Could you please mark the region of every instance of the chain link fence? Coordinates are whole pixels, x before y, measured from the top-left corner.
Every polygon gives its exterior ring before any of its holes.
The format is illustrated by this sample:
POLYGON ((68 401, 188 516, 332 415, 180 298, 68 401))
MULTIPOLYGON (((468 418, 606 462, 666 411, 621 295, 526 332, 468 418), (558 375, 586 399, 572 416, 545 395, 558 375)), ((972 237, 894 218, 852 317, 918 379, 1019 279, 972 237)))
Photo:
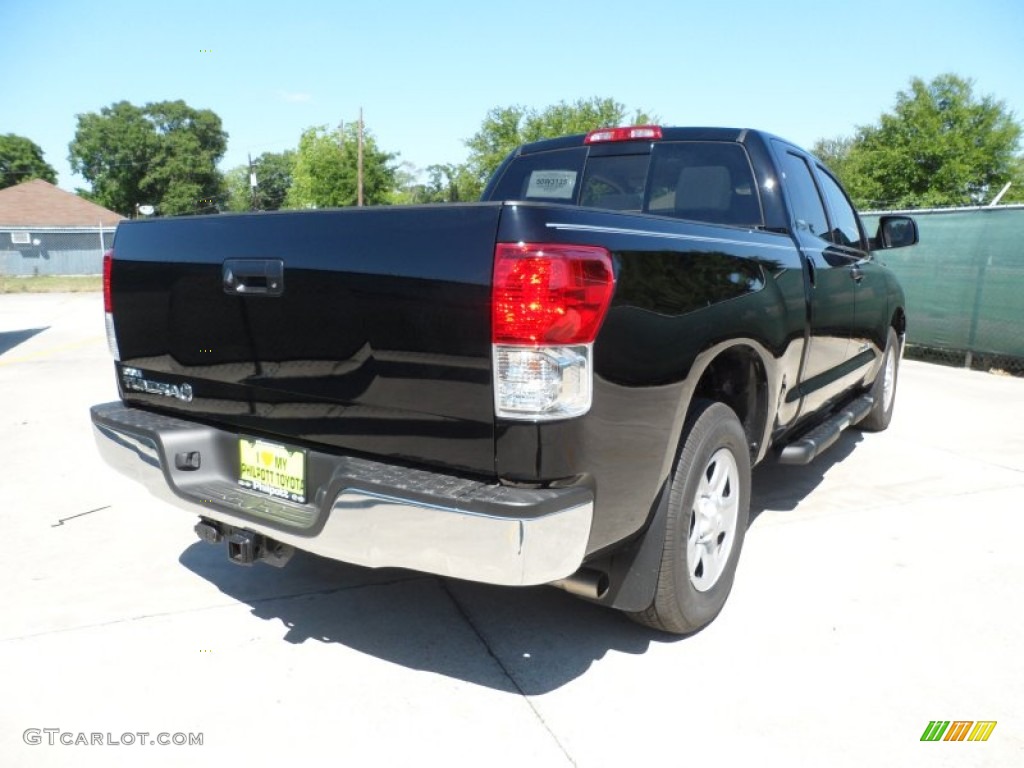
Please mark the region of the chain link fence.
MULTIPOLYGON (((906 353, 908 357, 978 369, 1024 375, 1024 204, 983 208, 898 211, 912 215, 919 225, 920 243, 914 247, 882 252, 879 257, 897 274, 906 293, 908 324, 906 353)), ((863 216, 868 233, 874 233, 880 211, 863 216)))
POLYGON ((98 227, 52 228, 0 228, 0 275, 9 276, 70 275, 99 275, 102 270, 102 253, 112 245, 115 227, 98 227))

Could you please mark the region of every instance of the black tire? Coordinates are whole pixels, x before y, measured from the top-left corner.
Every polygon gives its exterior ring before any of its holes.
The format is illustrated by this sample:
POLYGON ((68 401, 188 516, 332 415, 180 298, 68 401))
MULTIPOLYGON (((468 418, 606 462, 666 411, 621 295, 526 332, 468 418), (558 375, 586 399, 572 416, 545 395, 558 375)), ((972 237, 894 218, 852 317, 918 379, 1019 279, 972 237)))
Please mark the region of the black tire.
POLYGON ((723 403, 700 401, 695 404, 684 433, 684 443, 673 472, 668 503, 665 538, 656 592, 651 604, 646 610, 628 614, 637 622, 656 629, 676 634, 689 634, 710 623, 722 609, 730 592, 748 521, 751 479, 750 453, 744 430, 735 413, 723 403), (714 472, 726 472, 724 485, 714 472), (705 492, 698 498, 702 485, 705 492))
POLYGON ((874 399, 874 403, 870 412, 857 426, 866 431, 882 431, 888 428, 894 408, 901 349, 900 341, 894 329, 889 328, 882 364, 877 374, 870 391, 874 399))

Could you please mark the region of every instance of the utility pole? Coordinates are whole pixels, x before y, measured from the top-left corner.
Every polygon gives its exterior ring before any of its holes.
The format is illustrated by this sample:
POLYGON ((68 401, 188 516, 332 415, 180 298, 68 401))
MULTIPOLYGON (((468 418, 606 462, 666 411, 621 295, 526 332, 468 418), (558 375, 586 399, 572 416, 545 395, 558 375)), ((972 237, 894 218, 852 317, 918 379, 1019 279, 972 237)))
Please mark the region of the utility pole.
POLYGON ((363 112, 361 106, 359 112, 358 137, 357 172, 357 206, 362 207, 364 203, 363 190, 363 112))
POLYGON ((248 155, 250 190, 250 196, 251 210, 258 210, 258 186, 257 179, 250 152, 248 155))

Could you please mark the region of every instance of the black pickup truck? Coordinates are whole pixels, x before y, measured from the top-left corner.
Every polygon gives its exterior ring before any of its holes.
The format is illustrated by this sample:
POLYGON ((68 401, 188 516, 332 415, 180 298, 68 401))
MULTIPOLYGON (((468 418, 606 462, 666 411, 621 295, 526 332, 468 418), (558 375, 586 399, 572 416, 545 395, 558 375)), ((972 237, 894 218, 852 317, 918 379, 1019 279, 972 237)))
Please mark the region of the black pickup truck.
POLYGON ((479 203, 212 216, 123 222, 103 265, 106 324, 121 400, 91 408, 97 443, 107 461, 163 498, 198 515, 197 534, 209 542, 224 542, 233 562, 284 564, 295 548, 362 566, 403 568, 500 585, 552 584, 616 609, 665 632, 690 633, 714 619, 728 597, 747 525, 752 466, 770 455, 783 462, 807 463, 852 425, 879 431, 889 424, 906 324, 904 293, 875 253, 918 241, 916 225, 907 217, 884 217, 871 238, 836 179, 811 155, 774 136, 751 130, 633 126, 538 142, 518 148, 498 169, 479 203))

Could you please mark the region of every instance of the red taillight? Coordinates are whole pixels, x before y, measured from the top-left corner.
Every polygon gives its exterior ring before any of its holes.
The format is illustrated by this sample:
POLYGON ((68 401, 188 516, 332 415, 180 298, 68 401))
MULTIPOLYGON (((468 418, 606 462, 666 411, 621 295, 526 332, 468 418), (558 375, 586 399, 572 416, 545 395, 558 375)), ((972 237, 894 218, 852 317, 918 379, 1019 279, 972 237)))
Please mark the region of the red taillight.
POLYGON ((662 130, 660 126, 654 125, 634 126, 598 129, 588 133, 584 140, 584 144, 638 140, 656 140, 662 138, 662 130))
POLYGON ((115 360, 120 360, 119 348, 114 324, 111 279, 112 266, 114 255, 113 249, 108 249, 103 256, 103 288, 104 314, 105 327, 109 350, 115 360))
POLYGON ((111 248, 105 252, 103 256, 103 288, 104 310, 107 313, 112 313, 111 272, 112 262, 114 253, 111 248))
POLYGON ((614 286, 614 277, 611 256, 603 247, 559 244, 521 244, 501 243, 496 246, 493 283, 492 312, 492 341, 497 344, 588 344, 593 342, 610 302, 614 286))

